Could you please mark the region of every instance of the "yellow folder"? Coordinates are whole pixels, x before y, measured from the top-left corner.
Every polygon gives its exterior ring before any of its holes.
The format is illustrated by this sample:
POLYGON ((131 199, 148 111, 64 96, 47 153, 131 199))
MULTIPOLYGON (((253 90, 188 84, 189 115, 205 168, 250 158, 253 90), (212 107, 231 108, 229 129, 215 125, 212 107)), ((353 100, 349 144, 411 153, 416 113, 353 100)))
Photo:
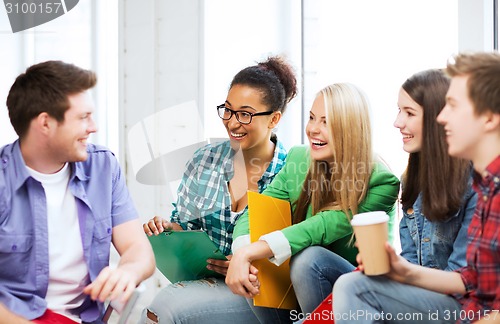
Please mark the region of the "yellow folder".
MULTIPOLYGON (((298 305, 291 281, 290 276, 290 272, 289 259, 278 267, 265 259, 253 261, 253 265, 259 270, 258 275, 260 283, 260 294, 254 297, 254 305, 258 306, 287 309, 298 309, 298 305)), ((291 212, 289 202, 254 192, 248 191, 248 206, 249 216, 250 238, 251 242, 255 242, 263 235, 278 230, 280 230, 291 225, 291 212)))

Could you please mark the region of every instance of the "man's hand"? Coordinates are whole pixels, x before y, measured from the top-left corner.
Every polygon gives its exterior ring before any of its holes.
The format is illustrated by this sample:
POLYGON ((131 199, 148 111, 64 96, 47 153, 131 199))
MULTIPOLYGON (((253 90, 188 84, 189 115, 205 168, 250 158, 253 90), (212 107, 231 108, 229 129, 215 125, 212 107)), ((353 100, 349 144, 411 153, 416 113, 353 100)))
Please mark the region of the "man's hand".
POLYGON ((85 287, 83 291, 86 294, 90 295, 92 300, 98 300, 102 302, 106 300, 114 300, 122 295, 121 302, 126 302, 132 294, 139 283, 139 279, 133 272, 120 268, 113 269, 108 266, 101 271, 96 279, 90 284, 85 287))

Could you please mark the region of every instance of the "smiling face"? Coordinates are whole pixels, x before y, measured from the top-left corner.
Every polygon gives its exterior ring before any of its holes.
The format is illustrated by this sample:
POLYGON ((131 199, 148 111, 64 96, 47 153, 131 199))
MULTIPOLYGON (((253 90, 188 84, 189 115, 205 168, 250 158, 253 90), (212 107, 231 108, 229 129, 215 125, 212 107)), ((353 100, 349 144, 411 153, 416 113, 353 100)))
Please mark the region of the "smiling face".
POLYGON ((63 122, 57 122, 54 118, 51 122, 54 126, 51 131, 48 143, 48 148, 55 162, 63 164, 69 162, 85 161, 87 158, 87 140, 89 135, 97 131, 96 125, 92 117, 94 109, 93 102, 89 93, 86 91, 68 97, 70 105, 69 109, 65 112, 63 122))
MULTIPOLYGON (((279 119, 279 112, 276 112, 271 115, 258 116, 254 116, 250 124, 243 124, 238 121, 234 115, 228 120, 222 120, 231 141, 233 147, 238 146, 244 151, 268 145, 272 130, 279 119)), ((262 93, 256 89, 245 85, 235 84, 229 91, 225 103, 226 107, 234 111, 248 112, 253 114, 256 113, 269 111, 271 107, 268 107, 262 103, 262 93)))
POLYGON ((323 95, 319 94, 315 99, 311 108, 309 120, 306 127, 306 132, 311 150, 310 149, 312 159, 330 162, 333 162, 333 153, 331 147, 329 144, 329 130, 326 118, 326 113, 323 95))
POLYGON ((402 87, 399 92, 398 101, 399 112, 394 123, 394 127, 398 128, 402 134, 403 144, 403 149, 409 153, 415 153, 420 151, 422 146, 423 113, 423 108, 413 100, 402 87))

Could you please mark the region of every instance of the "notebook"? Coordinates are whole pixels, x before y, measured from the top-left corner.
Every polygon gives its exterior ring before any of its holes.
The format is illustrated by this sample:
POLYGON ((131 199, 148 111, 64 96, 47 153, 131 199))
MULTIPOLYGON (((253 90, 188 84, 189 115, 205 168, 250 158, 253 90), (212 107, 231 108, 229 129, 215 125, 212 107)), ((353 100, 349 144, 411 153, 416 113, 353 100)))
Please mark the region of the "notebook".
POLYGON ((207 269, 207 259, 228 260, 225 256, 212 241, 205 231, 192 231, 168 231, 155 236, 148 237, 151 243, 154 253, 157 267, 164 276, 173 283, 180 281, 194 280, 209 277, 219 277, 223 275, 207 269))

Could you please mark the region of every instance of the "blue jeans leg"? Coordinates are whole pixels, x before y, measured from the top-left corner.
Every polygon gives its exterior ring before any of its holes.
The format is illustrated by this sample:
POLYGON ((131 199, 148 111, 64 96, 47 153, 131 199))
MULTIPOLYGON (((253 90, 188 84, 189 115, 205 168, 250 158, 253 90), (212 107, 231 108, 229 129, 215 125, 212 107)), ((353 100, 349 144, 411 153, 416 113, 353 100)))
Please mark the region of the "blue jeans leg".
POLYGON ((259 322, 253 313, 245 298, 232 293, 225 283, 223 278, 209 278, 200 280, 181 282, 169 285, 160 291, 147 309, 143 310, 142 317, 140 323, 145 323, 146 319, 146 313, 149 311, 155 315, 159 323, 180 323, 184 324, 207 323, 236 324, 234 323, 258 324, 259 322))
POLYGON ((310 246, 292 257, 291 262, 291 279, 300 306, 303 313, 311 313, 331 292, 334 284, 338 277, 355 269, 353 265, 345 259, 325 248, 320 246, 310 246))
POLYGON ((283 324, 294 323, 291 319, 290 310, 273 308, 254 306, 253 303, 253 299, 247 299, 248 303, 261 324, 283 324))
POLYGON ((336 324, 349 323, 452 323, 456 321, 453 314, 460 314, 461 304, 451 296, 434 292, 417 287, 399 283, 384 276, 366 276, 359 272, 353 272, 340 277, 335 284, 333 291, 333 308, 336 324))

